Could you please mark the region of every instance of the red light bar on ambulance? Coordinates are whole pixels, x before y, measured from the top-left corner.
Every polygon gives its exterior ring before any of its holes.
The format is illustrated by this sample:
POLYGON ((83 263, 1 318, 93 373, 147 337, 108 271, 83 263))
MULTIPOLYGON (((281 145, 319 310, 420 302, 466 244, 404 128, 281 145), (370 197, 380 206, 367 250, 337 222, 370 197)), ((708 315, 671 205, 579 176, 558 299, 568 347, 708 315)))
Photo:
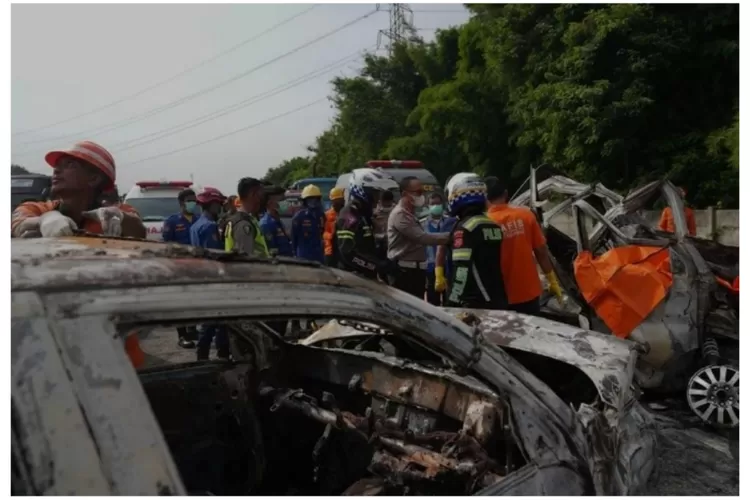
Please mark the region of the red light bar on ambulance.
POLYGON ((139 182, 135 182, 137 186, 143 189, 156 188, 180 188, 185 189, 190 187, 194 184, 190 181, 143 181, 139 182))
POLYGON ((372 168, 423 168, 424 164, 420 161, 416 160, 371 160, 366 163, 367 167, 372 168))

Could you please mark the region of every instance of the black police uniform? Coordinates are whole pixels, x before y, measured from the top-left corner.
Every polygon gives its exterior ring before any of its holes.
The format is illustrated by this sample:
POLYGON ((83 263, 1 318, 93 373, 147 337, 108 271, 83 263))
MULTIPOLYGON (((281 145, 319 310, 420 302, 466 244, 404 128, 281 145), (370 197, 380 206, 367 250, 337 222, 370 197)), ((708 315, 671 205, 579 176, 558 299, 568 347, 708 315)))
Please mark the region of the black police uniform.
POLYGON ((451 248, 452 260, 451 286, 448 295, 447 306, 480 309, 507 309, 508 305, 500 263, 501 256, 502 230, 496 223, 483 214, 478 214, 459 220, 452 231, 449 244, 451 248))
POLYGON ((335 254, 337 258, 339 268, 347 271, 356 273, 370 279, 377 280, 378 272, 386 274, 390 271, 389 261, 378 258, 371 217, 363 212, 361 208, 355 204, 347 204, 339 213, 336 223, 336 228, 334 242, 335 254))

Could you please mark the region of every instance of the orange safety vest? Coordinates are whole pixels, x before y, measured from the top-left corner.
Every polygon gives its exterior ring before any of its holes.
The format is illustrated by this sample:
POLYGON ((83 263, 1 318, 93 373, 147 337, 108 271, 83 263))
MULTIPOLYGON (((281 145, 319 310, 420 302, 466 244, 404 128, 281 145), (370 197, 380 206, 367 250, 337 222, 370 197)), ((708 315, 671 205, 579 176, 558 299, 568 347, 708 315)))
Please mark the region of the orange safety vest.
POLYGON ((325 219, 323 239, 324 239, 324 256, 333 256, 333 237, 334 235, 336 222, 338 214, 333 207, 325 212, 325 219))

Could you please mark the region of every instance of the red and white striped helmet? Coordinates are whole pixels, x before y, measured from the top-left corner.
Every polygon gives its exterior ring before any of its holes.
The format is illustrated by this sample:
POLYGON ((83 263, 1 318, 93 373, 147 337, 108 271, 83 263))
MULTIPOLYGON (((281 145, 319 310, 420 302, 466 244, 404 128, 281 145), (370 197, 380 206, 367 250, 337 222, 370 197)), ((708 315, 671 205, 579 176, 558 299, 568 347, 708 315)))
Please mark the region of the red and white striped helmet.
POLYGON ((83 141, 76 143, 70 150, 58 151, 53 151, 46 154, 45 159, 50 166, 54 168, 59 160, 65 156, 71 156, 92 165, 100 171, 105 174, 110 183, 104 186, 105 190, 114 189, 116 178, 116 170, 114 158, 105 148, 91 141, 83 141))
POLYGON ((208 204, 212 202, 217 202, 221 204, 225 203, 227 198, 221 193, 218 189, 210 187, 205 187, 196 197, 198 204, 204 205, 208 204))

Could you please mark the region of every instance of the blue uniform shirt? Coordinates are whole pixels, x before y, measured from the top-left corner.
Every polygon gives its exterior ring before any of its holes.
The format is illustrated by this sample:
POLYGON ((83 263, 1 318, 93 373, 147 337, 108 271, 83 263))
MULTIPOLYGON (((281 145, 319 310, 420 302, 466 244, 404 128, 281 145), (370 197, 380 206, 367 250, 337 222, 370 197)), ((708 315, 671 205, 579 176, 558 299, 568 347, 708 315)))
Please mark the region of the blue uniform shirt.
POLYGON ((323 237, 324 219, 319 209, 302 208, 294 216, 292 220, 292 245, 296 257, 320 262, 324 262, 323 237))
POLYGON ((182 213, 178 213, 170 216, 164 221, 162 235, 163 241, 189 245, 191 244, 190 230, 197 217, 193 216, 189 219, 182 213))
POLYGON ((260 221, 261 230, 266 240, 269 252, 275 250, 276 255, 294 257, 291 240, 289 238, 281 221, 273 216, 267 211, 260 221))
MULTIPOLYGON (((439 219, 435 219, 429 216, 422 221, 422 226, 425 232, 430 233, 440 233, 451 232, 456 222, 456 218, 443 216, 439 219)), ((429 246, 426 248, 427 260, 427 264, 428 272, 434 272, 437 246, 429 246)), ((448 270, 451 259, 450 258, 450 254, 448 254, 445 261, 446 275, 449 275, 448 270)))
POLYGON ((204 214, 190 227, 190 244, 197 247, 212 249, 224 250, 224 242, 220 237, 217 222, 212 220, 204 214))

